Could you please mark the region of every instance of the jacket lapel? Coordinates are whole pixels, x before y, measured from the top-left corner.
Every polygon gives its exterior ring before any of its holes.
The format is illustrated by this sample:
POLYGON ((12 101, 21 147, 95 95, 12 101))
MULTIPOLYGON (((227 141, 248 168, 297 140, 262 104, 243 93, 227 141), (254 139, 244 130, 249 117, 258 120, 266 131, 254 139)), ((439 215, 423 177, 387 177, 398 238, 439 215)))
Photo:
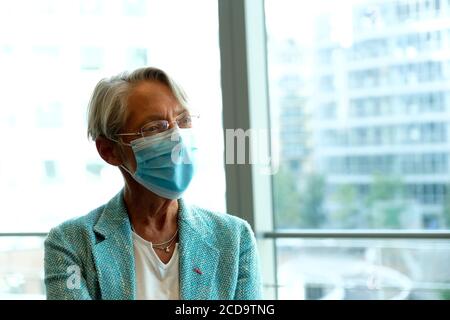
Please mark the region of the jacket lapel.
POLYGON ((94 247, 93 253, 97 271, 101 293, 101 299, 114 300, 130 300, 135 299, 135 273, 134 252, 132 240, 131 229, 126 209, 124 204, 122 192, 119 192, 105 207, 103 212, 98 221, 94 227, 94 231, 100 235, 98 243, 94 247))
MULTIPOLYGON (((126 208, 123 199, 123 190, 107 203, 102 214, 94 227, 94 231, 99 235, 99 241, 94 247, 93 253, 98 276, 101 294, 101 299, 114 300, 136 300, 135 262, 131 228, 126 208)), ((180 240, 179 244, 180 260, 179 270, 180 276, 180 298, 188 300, 200 300, 215 299, 211 290, 214 281, 219 260, 219 250, 211 241, 210 231, 203 221, 203 217, 194 209, 187 205, 179 198, 179 232, 180 240)))
POLYGON ((210 230, 204 225, 202 217, 197 212, 186 205, 181 198, 179 204, 181 208, 179 216, 180 240, 180 298, 187 300, 201 300, 214 299, 211 290, 215 276, 219 259, 219 251, 210 241, 211 237, 208 237, 210 230))

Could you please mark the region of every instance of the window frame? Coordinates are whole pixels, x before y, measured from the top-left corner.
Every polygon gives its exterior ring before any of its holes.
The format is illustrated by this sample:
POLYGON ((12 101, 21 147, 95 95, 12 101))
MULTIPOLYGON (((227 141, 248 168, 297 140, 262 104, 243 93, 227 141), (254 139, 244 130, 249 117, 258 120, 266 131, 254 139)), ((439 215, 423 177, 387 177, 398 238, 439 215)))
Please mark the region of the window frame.
MULTIPOLYGON (((221 66, 223 113, 223 127, 235 129, 264 128, 270 128, 270 113, 267 56, 267 39, 265 19, 264 0, 219 0, 219 30, 221 66)), ((437 231, 405 230, 321 230, 280 231, 274 229, 273 193, 273 182, 271 176, 258 174, 254 165, 235 165, 225 164, 227 211, 248 221, 251 225, 256 235, 262 270, 264 290, 264 299, 277 299, 278 294, 277 271, 277 255, 276 240, 282 238, 311 239, 403 239, 446 240, 450 239, 450 230, 437 231)), ((273 137, 267 136, 264 142, 268 144, 266 149, 270 154, 273 137)))
MULTIPOLYGON (((269 135, 271 124, 269 98, 267 58, 267 45, 265 21, 264 0, 218 0, 220 54, 223 113, 223 130, 240 128, 245 130, 259 128, 268 129, 264 141, 257 141, 264 144, 270 157, 273 137, 269 135)), ((280 231, 274 230, 273 193, 273 185, 272 176, 260 173, 256 166, 248 164, 225 164, 226 190, 226 203, 228 212, 248 221, 254 231, 256 236, 262 270, 264 290, 263 294, 265 299, 277 299, 277 258, 276 240, 281 238, 346 239, 433 239, 446 240, 450 239, 450 231, 392 230, 322 230, 280 231)), ((2 232, 0 237, 45 237, 47 232, 2 232)), ((250 141, 250 148, 255 148, 254 141, 250 141)))

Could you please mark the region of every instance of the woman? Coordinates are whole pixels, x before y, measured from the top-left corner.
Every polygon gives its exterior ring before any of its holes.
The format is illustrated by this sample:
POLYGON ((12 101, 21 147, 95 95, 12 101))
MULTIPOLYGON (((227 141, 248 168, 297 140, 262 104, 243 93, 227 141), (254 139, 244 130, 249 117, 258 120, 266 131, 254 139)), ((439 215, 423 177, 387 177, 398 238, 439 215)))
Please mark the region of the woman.
POLYGON ((45 282, 48 299, 261 299, 261 284, 255 238, 249 224, 234 216, 213 212, 186 204, 181 197, 188 186, 195 170, 195 145, 190 137, 195 118, 189 112, 184 94, 175 82, 163 71, 155 68, 141 68, 129 74, 125 73, 99 82, 93 92, 89 107, 88 134, 95 142, 99 154, 108 164, 118 167, 124 178, 124 188, 106 204, 94 210, 85 216, 67 221, 51 230, 45 242, 45 282))

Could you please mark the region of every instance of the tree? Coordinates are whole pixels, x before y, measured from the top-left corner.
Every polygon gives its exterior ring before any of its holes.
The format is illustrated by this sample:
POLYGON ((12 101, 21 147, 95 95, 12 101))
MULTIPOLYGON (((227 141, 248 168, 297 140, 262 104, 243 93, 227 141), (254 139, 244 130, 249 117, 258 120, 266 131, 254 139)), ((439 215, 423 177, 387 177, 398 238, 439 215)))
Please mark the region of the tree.
POLYGON ((319 175, 313 174, 305 176, 303 184, 295 178, 294 174, 285 167, 280 169, 273 179, 274 187, 274 207, 276 228, 320 228, 325 223, 325 216, 323 207, 325 183, 323 177, 319 175), (301 186, 301 193, 297 190, 301 186))
POLYGON ((404 187, 402 181, 398 178, 379 175, 374 176, 374 183, 371 185, 369 193, 366 199, 366 206, 368 210, 368 223, 371 228, 401 228, 401 214, 405 211, 404 196, 403 197, 404 187))
POLYGON ((350 229, 357 228, 401 228, 402 224, 401 217, 406 208, 403 195, 404 189, 402 181, 398 178, 379 175, 374 175, 373 180, 374 182, 370 185, 369 192, 363 197, 359 195, 354 185, 343 185, 339 187, 333 195, 333 202, 335 206, 330 213, 330 227, 335 228, 346 228, 350 229))
POLYGON ((447 194, 443 207, 443 218, 444 228, 446 228, 450 229, 450 185, 448 186, 447 187, 447 194))
POLYGON ((324 201, 325 185, 325 180, 323 176, 316 174, 311 174, 305 177, 305 182, 304 187, 300 195, 300 213, 301 227, 306 228, 319 228, 323 226, 326 220, 326 218, 323 206, 324 201))
POLYGON ((333 195, 333 201, 335 205, 335 209, 331 210, 330 215, 329 228, 339 228, 352 229, 358 227, 358 221, 360 217, 360 212, 358 209, 358 196, 356 188, 352 185, 341 185, 333 195))
POLYGON ((450 300, 450 290, 448 289, 444 289, 442 290, 440 295, 442 300, 450 300))
POLYGON ((273 202, 276 228, 299 228, 301 224, 299 207, 300 205, 300 196, 296 184, 296 180, 292 172, 287 167, 282 167, 273 177, 273 202))

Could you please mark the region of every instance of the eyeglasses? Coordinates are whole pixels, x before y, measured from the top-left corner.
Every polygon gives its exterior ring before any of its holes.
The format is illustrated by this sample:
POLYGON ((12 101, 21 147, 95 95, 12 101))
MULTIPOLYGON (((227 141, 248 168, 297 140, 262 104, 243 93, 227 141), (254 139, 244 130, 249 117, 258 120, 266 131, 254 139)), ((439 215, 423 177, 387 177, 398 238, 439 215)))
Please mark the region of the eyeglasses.
POLYGON ((122 137, 133 136, 137 136, 146 137, 155 135, 163 132, 169 129, 172 123, 177 123, 178 128, 192 128, 199 119, 199 115, 192 115, 188 112, 184 112, 176 117, 174 121, 162 120, 158 120, 152 121, 146 124, 141 128, 139 132, 129 133, 120 133, 115 135, 120 139, 118 140, 113 140, 122 143, 126 145, 132 145, 123 141, 122 142, 122 137))

